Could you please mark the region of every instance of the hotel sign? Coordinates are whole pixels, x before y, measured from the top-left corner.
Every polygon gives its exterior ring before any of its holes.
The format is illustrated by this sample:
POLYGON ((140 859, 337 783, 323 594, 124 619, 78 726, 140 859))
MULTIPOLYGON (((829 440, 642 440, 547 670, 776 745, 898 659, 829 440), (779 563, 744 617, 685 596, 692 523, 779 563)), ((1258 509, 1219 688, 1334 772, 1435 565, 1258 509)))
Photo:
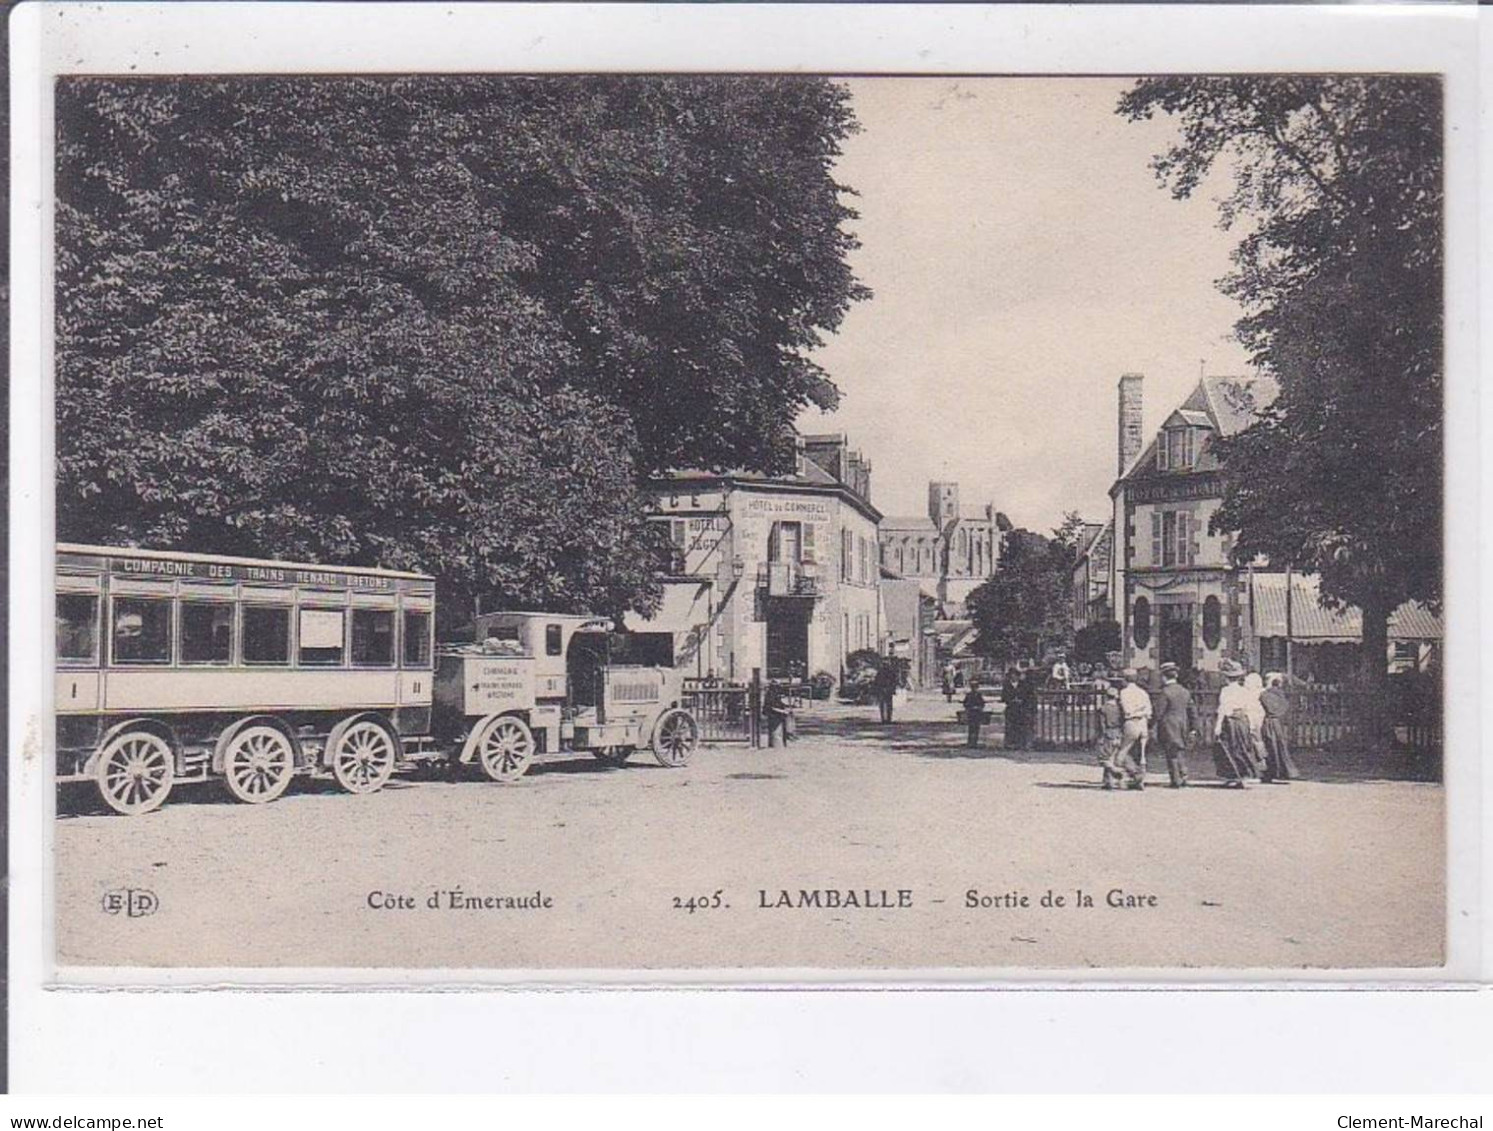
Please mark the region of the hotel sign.
POLYGON ((1126 490, 1129 501, 1134 504, 1221 497, 1223 492, 1220 478, 1215 475, 1186 475, 1173 478, 1141 481, 1127 485, 1126 490))

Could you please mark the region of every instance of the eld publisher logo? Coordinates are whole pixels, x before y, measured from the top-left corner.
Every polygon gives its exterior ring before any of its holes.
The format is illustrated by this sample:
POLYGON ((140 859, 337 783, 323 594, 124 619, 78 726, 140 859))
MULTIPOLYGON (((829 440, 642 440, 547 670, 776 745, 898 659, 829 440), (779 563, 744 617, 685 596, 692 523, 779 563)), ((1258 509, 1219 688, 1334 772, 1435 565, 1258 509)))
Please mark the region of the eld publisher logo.
POLYGON ((105 893, 102 899, 102 908, 105 913, 112 915, 123 913, 131 918, 144 917, 155 913, 159 906, 159 899, 152 891, 145 889, 124 888, 111 890, 105 893))

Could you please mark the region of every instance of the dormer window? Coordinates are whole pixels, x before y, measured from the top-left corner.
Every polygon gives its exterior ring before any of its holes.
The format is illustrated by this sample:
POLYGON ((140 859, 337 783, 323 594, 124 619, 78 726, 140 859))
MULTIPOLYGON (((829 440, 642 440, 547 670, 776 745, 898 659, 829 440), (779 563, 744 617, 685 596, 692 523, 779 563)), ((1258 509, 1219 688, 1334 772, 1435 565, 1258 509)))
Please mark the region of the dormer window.
POLYGON ((1157 451, 1157 464, 1159 470, 1189 470, 1195 465, 1198 446, 1198 430, 1190 427, 1181 426, 1164 428, 1158 440, 1157 451))

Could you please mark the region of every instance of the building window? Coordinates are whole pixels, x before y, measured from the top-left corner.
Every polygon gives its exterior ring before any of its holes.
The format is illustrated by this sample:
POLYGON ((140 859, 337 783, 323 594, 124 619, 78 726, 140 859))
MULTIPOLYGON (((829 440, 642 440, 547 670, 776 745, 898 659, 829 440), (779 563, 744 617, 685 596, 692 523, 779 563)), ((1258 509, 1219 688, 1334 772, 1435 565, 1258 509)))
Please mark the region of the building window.
POLYGON ((797 563, 802 561, 803 536, 803 525, 798 522, 775 522, 770 530, 768 550, 768 561, 774 563, 797 563))
POLYGON ((1210 650, 1218 649, 1221 639, 1221 604, 1217 596, 1209 596, 1203 602, 1202 625, 1203 645, 1210 650))
POLYGON ((671 519, 669 522, 670 550, 669 573, 676 576, 686 573, 687 565, 687 522, 683 519, 671 519))
POLYGON ((1191 514, 1185 511, 1170 511, 1152 510, 1152 566, 1172 567, 1195 564, 1197 551, 1196 540, 1196 525, 1191 514))
POLYGON ((113 662, 121 664, 169 664, 171 660, 171 601, 167 599, 139 598, 116 598, 113 603, 112 654, 113 662))
POLYGON ((183 602, 180 610, 179 633, 180 663, 185 664, 226 664, 231 663, 234 610, 232 605, 224 603, 183 602))
POLYGON ((1134 645, 1137 649, 1144 649, 1149 646, 1151 634, 1151 613, 1150 604, 1147 598, 1143 596, 1136 598, 1133 608, 1132 623, 1132 637, 1134 645))
POLYGON ((56 657, 59 662, 92 664, 97 662, 98 644, 98 599, 95 595, 72 594, 58 594, 56 606, 56 657))
POLYGON ((1193 428, 1182 427, 1166 429, 1160 436, 1157 447, 1158 470, 1187 470, 1192 468, 1196 462, 1197 434, 1193 428))

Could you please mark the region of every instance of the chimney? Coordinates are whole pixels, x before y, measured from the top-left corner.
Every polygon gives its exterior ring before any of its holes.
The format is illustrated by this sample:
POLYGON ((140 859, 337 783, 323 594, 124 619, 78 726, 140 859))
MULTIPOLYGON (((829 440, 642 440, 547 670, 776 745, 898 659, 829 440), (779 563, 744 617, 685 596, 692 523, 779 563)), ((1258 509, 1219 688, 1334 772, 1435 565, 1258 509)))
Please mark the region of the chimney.
POLYGON ((1143 374, 1128 373, 1121 376, 1118 387, 1118 475, 1122 475, 1140 454, 1143 446, 1142 393, 1143 374))

